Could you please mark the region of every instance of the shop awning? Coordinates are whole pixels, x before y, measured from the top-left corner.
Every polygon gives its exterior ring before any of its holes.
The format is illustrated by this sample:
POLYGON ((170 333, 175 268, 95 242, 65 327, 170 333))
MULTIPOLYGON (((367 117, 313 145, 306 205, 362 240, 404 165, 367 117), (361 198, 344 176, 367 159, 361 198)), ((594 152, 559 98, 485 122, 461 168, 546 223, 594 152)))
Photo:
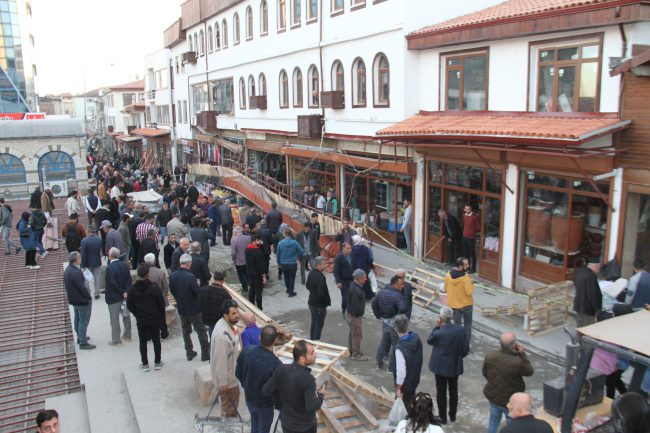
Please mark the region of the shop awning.
POLYGON ((336 152, 320 152, 316 150, 292 147, 282 147, 282 154, 295 157, 312 160, 313 159, 324 162, 333 163, 365 169, 370 169, 380 171, 387 171, 407 175, 415 175, 415 164, 411 162, 391 160, 387 158, 367 158, 349 155, 336 152))
POLYGON ((141 141, 143 137, 126 135, 120 135, 122 136, 117 136, 116 138, 121 141, 130 143, 133 142, 141 141))
POLYGON ((233 152, 238 153, 242 153, 243 151, 243 146, 218 138, 215 139, 215 140, 217 144, 218 144, 228 149, 233 152))
POLYGON ((214 135, 204 134, 195 134, 195 139, 198 141, 206 143, 214 143, 214 135))
POLYGON ((429 112, 421 111, 419 114, 377 132, 376 137, 385 143, 393 141, 401 145, 415 144, 443 140, 451 141, 492 143, 520 145, 531 145, 543 147, 576 147, 582 144, 619 131, 627 127, 631 122, 620 119, 616 113, 551 113, 478 111, 457 112, 429 112))
POLYGON ((145 128, 139 128, 141 129, 136 129, 130 132, 133 134, 140 135, 146 137, 162 137, 169 136, 171 131, 163 129, 145 128))

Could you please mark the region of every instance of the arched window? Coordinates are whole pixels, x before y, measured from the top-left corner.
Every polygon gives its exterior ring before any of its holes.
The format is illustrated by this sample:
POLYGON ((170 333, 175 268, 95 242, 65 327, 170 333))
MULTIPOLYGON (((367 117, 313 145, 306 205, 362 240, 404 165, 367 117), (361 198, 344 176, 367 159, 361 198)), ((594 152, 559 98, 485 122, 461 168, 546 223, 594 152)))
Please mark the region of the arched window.
POLYGON ((233 17, 233 31, 234 45, 239 44, 240 40, 240 22, 239 18, 238 13, 235 13, 233 17))
POLYGON ((278 31, 282 31, 286 29, 286 0, 278 0, 278 31))
POLYGON ((47 182, 52 181, 57 181, 71 179, 76 179, 75 166, 72 158, 68 153, 57 151, 56 151, 46 153, 39 159, 38 164, 39 180, 47 182))
POLYGON ((203 30, 200 30, 199 36, 200 42, 199 51, 201 56, 202 55, 205 53, 205 36, 203 30))
POLYGON ((13 155, 5 153, 0 153, 0 185, 26 184, 26 176, 24 164, 20 159, 13 155))
POLYGON ((302 73, 300 68, 296 67, 293 72, 293 107, 303 107, 303 80, 302 73))
POLYGON ((387 107, 390 103, 390 67, 386 56, 382 52, 375 57, 373 68, 373 86, 374 102, 375 106, 382 106, 387 107))
POLYGON ((188 38, 188 51, 190 52, 194 51, 193 48, 193 41, 192 36, 191 34, 188 38))
POLYGON ((239 81, 239 85, 240 105, 240 109, 246 109, 246 91, 245 82, 243 77, 241 77, 239 81))
POLYGON ((249 40, 253 38, 253 17, 252 8, 249 6, 246 10, 246 36, 247 40, 249 40))
POLYGON ((337 60, 333 63, 332 70, 332 74, 331 78, 332 88, 331 90, 338 91, 344 91, 344 70, 341 62, 337 60))
POLYGON ((261 73, 258 80, 259 87, 259 95, 264 97, 267 93, 266 83, 265 74, 261 73))
POLYGON ((198 38, 196 33, 195 32, 193 37, 194 39, 194 44, 195 52, 198 54, 196 55, 200 55, 200 50, 198 42, 198 38))
POLYGON ((266 0, 261 1, 260 10, 260 35, 264 35, 268 34, 268 4, 266 0))
POLYGON ((367 81, 366 76, 366 69, 364 61, 360 58, 356 58, 353 63, 352 72, 352 97, 353 107, 365 107, 367 103, 367 94, 366 85, 367 81))
POLYGON ((215 27, 214 25, 215 31, 215 49, 218 50, 221 48, 221 37, 220 28, 218 23, 215 23, 215 27))
POLYGON ((248 88, 249 96, 256 96, 256 89, 255 80, 253 76, 251 75, 249 75, 248 80, 248 88))
POLYGON ((318 108, 319 104, 320 87, 319 82, 319 74, 318 70, 315 65, 312 65, 309 70, 309 92, 310 90, 309 99, 309 108, 318 108))
POLYGON ((223 38, 222 45, 224 49, 228 48, 228 28, 226 20, 224 19, 222 22, 222 36, 223 38))
POLYGON ((214 48, 213 37, 213 31, 211 26, 208 26, 207 36, 208 46, 208 51, 209 53, 213 52, 214 48))
POLYGON ((289 104, 289 86, 288 77, 286 72, 283 68, 280 73, 279 77, 280 97, 280 108, 288 108, 289 104))

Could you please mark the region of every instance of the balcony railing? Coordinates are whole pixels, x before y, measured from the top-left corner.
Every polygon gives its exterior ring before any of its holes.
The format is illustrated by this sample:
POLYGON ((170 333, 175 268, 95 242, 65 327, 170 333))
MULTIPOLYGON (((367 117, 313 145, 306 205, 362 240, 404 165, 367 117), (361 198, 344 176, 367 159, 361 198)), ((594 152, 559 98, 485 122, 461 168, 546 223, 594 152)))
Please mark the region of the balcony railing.
POLYGON ((149 90, 147 93, 147 99, 151 100, 155 99, 156 90, 149 90))

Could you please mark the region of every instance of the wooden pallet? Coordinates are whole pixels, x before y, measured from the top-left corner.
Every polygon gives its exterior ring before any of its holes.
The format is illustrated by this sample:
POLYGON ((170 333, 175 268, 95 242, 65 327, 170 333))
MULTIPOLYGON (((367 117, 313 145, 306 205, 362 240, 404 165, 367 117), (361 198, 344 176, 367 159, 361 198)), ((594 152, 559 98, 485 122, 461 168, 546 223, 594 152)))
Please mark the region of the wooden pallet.
MULTIPOLYGON (((313 345, 316 355, 316 360, 314 365, 310 366, 313 375, 316 377, 331 369, 340 358, 349 354, 347 348, 318 341, 314 341, 306 340, 313 345)), ((288 364, 293 362, 293 348, 298 339, 294 338, 280 346, 275 347, 275 354, 283 363, 288 364)))
POLYGON ((570 291, 573 287, 573 282, 568 280, 531 290, 528 293, 528 304, 525 322, 525 327, 529 336, 535 335, 552 330, 565 325, 568 321, 568 310, 571 305, 570 291))
MULTIPOLYGON (((406 272, 406 280, 413 286, 413 303, 428 309, 434 301, 439 297, 439 293, 440 283, 444 283, 444 277, 420 268, 416 268, 406 272)), ((397 270, 382 264, 375 263, 375 268, 380 268, 383 274, 394 275, 397 270)))

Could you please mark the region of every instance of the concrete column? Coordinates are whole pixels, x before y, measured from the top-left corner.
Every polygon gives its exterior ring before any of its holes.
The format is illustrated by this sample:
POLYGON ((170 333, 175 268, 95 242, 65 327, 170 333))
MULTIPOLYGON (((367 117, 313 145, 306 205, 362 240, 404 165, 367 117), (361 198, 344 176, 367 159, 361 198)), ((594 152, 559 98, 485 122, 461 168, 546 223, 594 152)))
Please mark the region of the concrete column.
POLYGON ((428 202, 426 195, 426 162, 424 156, 418 154, 413 158, 416 164, 416 170, 415 183, 412 200, 413 251, 414 258, 422 259, 425 253, 424 236, 427 227, 426 214, 426 205, 428 202))
POLYGON ((519 224, 516 220, 519 197, 519 167, 513 164, 508 164, 506 171, 506 183, 514 192, 513 194, 504 187, 503 190, 504 198, 501 211, 503 218, 501 241, 500 247, 502 251, 501 260, 501 285, 507 288, 514 288, 514 278, 513 278, 517 260, 517 229, 519 224))
POLYGON ((621 228, 621 209, 623 205, 624 207, 622 194, 623 184, 623 168, 617 168, 613 181, 613 190, 611 196, 611 205, 613 209, 611 216, 611 222, 609 228, 609 240, 607 261, 614 259, 616 255, 619 235, 619 231, 621 228))
POLYGON ((339 170, 340 186, 339 184, 340 192, 339 205, 340 209, 341 209, 347 205, 346 181, 345 176, 345 167, 342 165, 339 166, 339 170))

